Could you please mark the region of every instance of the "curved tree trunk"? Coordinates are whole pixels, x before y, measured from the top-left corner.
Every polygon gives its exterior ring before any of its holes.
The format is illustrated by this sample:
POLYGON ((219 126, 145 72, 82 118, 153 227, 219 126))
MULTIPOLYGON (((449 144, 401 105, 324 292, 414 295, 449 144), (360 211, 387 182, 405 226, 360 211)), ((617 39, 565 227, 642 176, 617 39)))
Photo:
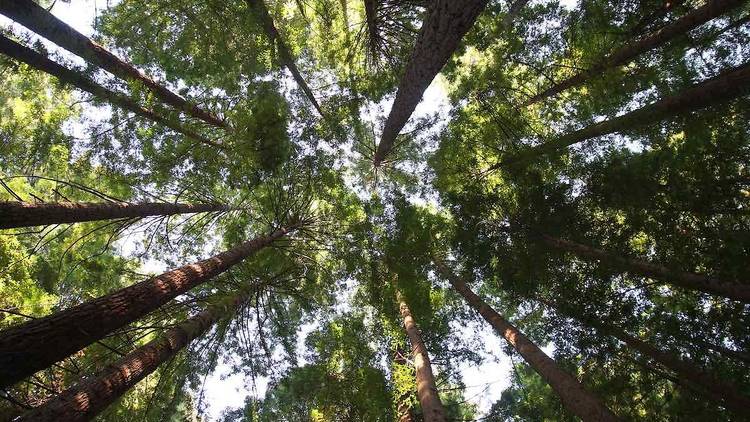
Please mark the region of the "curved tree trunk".
POLYGON ((725 72, 716 77, 692 86, 680 93, 660 99, 656 102, 614 118, 597 123, 584 128, 561 136, 555 140, 530 148, 502 159, 498 164, 493 165, 490 169, 497 169, 504 166, 514 165, 532 160, 547 154, 557 153, 568 146, 603 135, 614 133, 657 122, 674 115, 705 108, 711 105, 727 101, 747 95, 750 91, 750 62, 725 72))
POLYGON ((140 82, 155 94, 159 99, 191 116, 217 127, 228 128, 229 126, 223 121, 195 105, 189 103, 183 98, 142 73, 130 64, 122 60, 57 18, 32 0, 0 0, 0 13, 10 18, 67 50, 102 68, 119 77, 140 82))
POLYGON ((220 274, 296 228, 296 226, 276 230, 269 235, 260 236, 210 258, 172 270, 134 285, 42 318, 37 319, 0 331, 0 388, 9 386, 63 359, 157 309, 174 298, 220 274))
POLYGON ((445 410, 439 397, 428 353, 426 347, 423 342, 420 331, 415 322, 412 316, 409 308, 399 291, 397 291, 397 300, 399 303, 399 310, 404 322, 405 329, 410 341, 415 368, 417 388, 417 393, 422 409, 425 422, 446 422, 445 410))
POLYGON ((743 283, 739 282, 727 282, 696 273, 672 270, 664 266, 646 261, 617 255, 612 253, 568 240, 554 237, 544 234, 539 234, 538 238, 545 244, 556 249, 569 252, 585 260, 592 261, 598 261, 618 267, 632 273, 664 281, 677 286, 688 289, 725 297, 746 303, 750 303, 750 282, 743 283))
POLYGON ((62 421, 70 422, 89 421, 165 362, 171 359, 191 342, 204 334, 221 319, 234 314, 246 299, 245 295, 238 295, 228 301, 210 306, 203 311, 168 330, 149 342, 124 356, 97 374, 78 383, 47 402, 23 414, 17 421, 53 422, 62 421))
POLYGON ((435 265, 439 271, 466 300, 468 304, 484 318, 499 333, 550 386, 560 398, 565 408, 585 421, 616 421, 620 420, 597 397, 588 391, 573 377, 562 369, 535 344, 513 325, 494 310, 470 289, 464 281, 454 273, 439 259, 434 259, 435 265))
POLYGON ((411 56, 400 82, 393 105, 384 126, 382 135, 373 159, 374 165, 379 166, 392 151, 397 136, 403 128, 421 99, 424 92, 449 59, 486 5, 488 0, 433 0, 428 7, 428 12, 417 39, 411 56))
POLYGON ((151 216, 226 211, 230 209, 226 206, 219 204, 150 203, 141 203, 107 202, 101 203, 79 202, 44 203, 12 202, 0 202, 0 229, 37 226, 123 218, 142 218, 151 216))
POLYGON ((654 49, 676 37, 709 21, 743 4, 744 0, 709 0, 706 4, 688 13, 674 22, 638 40, 632 42, 613 52, 586 70, 557 83, 538 94, 525 101, 521 106, 527 106, 553 96, 567 89, 583 84, 589 79, 606 71, 629 62, 639 55, 654 49))
POLYGON ((66 68, 49 59, 43 55, 4 36, 0 35, 0 52, 6 55, 53 76, 63 82, 74 86, 116 106, 171 129, 197 141, 216 148, 225 149, 221 144, 210 140, 196 133, 169 119, 163 117, 150 110, 143 107, 127 96, 110 90, 98 84, 80 73, 66 68))

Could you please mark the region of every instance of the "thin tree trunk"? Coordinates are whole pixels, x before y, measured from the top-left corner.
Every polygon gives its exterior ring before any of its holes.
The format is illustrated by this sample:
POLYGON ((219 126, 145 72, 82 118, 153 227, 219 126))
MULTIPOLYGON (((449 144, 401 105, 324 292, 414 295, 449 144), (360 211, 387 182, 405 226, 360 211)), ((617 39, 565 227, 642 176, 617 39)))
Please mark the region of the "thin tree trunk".
POLYGON ((0 331, 0 388, 9 386, 63 359, 157 309, 169 301, 227 270, 296 228, 293 226, 276 230, 269 235, 260 236, 210 258, 172 270, 129 287, 42 318, 37 319, 0 331))
POLYGON ((374 165, 379 166, 392 151, 396 138, 420 101, 424 92, 449 59, 458 46, 463 37, 471 28, 479 15, 487 4, 487 0, 435 0, 429 4, 427 15, 414 46, 413 51, 400 82, 393 105, 384 126, 382 135, 373 159, 374 165))
POLYGON ((442 402, 439 397, 428 353, 426 347, 423 342, 420 331, 415 322, 412 316, 409 308, 399 291, 397 291, 397 297, 400 313, 403 319, 405 329, 411 345, 416 375, 417 393, 422 409, 425 422, 446 422, 446 417, 442 402))
POLYGON ((596 396, 588 391, 573 377, 562 369, 535 344, 513 325, 493 309, 470 289, 464 281, 454 273, 439 259, 434 259, 435 265, 439 271, 479 314, 499 333, 550 386, 560 398, 565 408, 585 421, 619 421, 618 417, 611 412, 596 396))
POLYGON ((230 209, 226 206, 221 204, 148 203, 141 203, 107 202, 101 203, 79 202, 44 203, 12 202, 0 202, 0 229, 38 226, 122 218, 142 218, 151 216, 226 211, 230 209))
POLYGON ((320 105, 317 101, 312 91, 302 76, 288 47, 278 31, 268 10, 265 5, 264 0, 246 0, 251 9, 255 9, 257 16, 260 20, 264 30, 271 41, 276 43, 281 62, 290 72, 300 88, 301 88, 319 114, 324 117, 325 116, 320 105))
POLYGON ((685 33, 743 4, 745 0, 709 0, 706 4, 688 13, 674 22, 638 40, 634 41, 615 51, 604 58, 600 62, 595 64, 588 69, 555 84, 524 102, 522 106, 530 105, 555 95, 567 89, 583 84, 589 79, 608 70, 625 64, 644 53, 654 49, 676 37, 685 33))
POLYGON ((663 98, 656 102, 614 118, 597 123, 576 131, 563 135, 556 140, 532 147, 503 159, 497 164, 493 165, 490 169, 495 169, 505 166, 514 165, 541 157, 542 155, 555 153, 571 145, 600 136, 622 131, 657 122, 678 114, 702 109, 714 104, 724 102, 747 95, 750 91, 750 64, 747 63, 723 73, 718 76, 695 85, 678 94, 663 98))
POLYGON ((168 330, 146 344, 134 350, 110 365, 94 376, 83 380, 45 403, 23 414, 17 421, 53 422, 62 421, 70 422, 87 421, 92 419, 140 381, 156 370, 165 362, 171 359, 191 342, 203 335, 221 319, 233 314, 246 301, 246 295, 240 294, 227 301, 210 306, 203 311, 168 330))
MULTIPOLYGON (((401 396, 395 397, 397 414, 396 417, 399 422, 413 422, 413 417, 409 406, 407 400, 411 393, 405 393, 401 396)), ((405 350, 400 346, 396 348, 393 354, 393 362, 398 365, 405 366, 408 364, 405 355, 405 350)))
POLYGON ((632 273, 652 278, 672 284, 679 287, 725 297, 746 303, 750 303, 750 282, 729 282, 709 277, 705 275, 690 272, 676 271, 661 265, 642 260, 621 256, 602 250, 568 240, 554 237, 544 234, 533 235, 538 238, 545 244, 556 249, 569 252, 583 259, 591 261, 598 261, 618 267, 632 273))
POLYGON ((159 99, 191 116, 217 127, 230 128, 225 122, 194 104, 190 104, 183 98, 142 73, 133 66, 102 47, 57 18, 32 0, 0 0, 0 13, 10 18, 67 50, 73 53, 121 78, 140 82, 155 94, 159 99))
POLYGON ((66 68, 54 62, 43 55, 4 36, 0 35, 0 52, 32 67, 47 73, 57 78, 61 81, 72 85, 78 88, 127 111, 160 124, 197 141, 216 148, 226 149, 223 145, 202 136, 169 119, 163 117, 150 110, 143 107, 125 95, 112 91, 100 85, 78 72, 66 68))

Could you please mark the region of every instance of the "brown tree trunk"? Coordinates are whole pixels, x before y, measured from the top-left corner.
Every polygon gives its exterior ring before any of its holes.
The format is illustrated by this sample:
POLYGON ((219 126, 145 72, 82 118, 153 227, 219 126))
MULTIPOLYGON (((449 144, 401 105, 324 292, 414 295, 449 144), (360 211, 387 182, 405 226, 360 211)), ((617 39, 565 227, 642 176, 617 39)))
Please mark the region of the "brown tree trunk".
POLYGON ((17 421, 53 422, 62 421, 89 421, 165 362, 172 358, 192 341, 203 335, 222 318, 234 314, 246 298, 240 294, 228 301, 210 306, 205 310, 163 333, 154 339, 124 356, 97 374, 78 383, 47 402, 23 414, 17 421))
POLYGON ((706 4, 688 13, 674 22, 638 40, 629 43, 605 57, 600 62, 595 64, 588 69, 557 83, 540 93, 525 101, 522 105, 527 106, 553 96, 567 89, 583 84, 589 79, 606 71, 629 62, 639 55, 654 49, 676 37, 685 33, 743 4, 745 0, 709 0, 706 4))
POLYGON ((466 300, 470 306, 476 310, 499 333, 550 386, 560 398, 565 408, 585 421, 616 421, 620 420, 597 397, 588 391, 573 377, 562 369, 548 356, 519 330, 499 314, 471 290, 463 280, 454 273, 439 259, 434 259, 435 265, 439 271, 466 300))
POLYGON ((198 204, 166 203, 134 203, 112 202, 98 203, 80 202, 44 203, 12 202, 0 202, 0 229, 37 226, 123 218, 142 218, 150 216, 226 211, 230 208, 220 204, 198 204))
POLYGON ((725 297, 746 303, 750 303, 750 282, 727 282, 696 273, 672 270, 664 266, 646 261, 617 255, 612 253, 568 240, 554 237, 540 233, 537 237, 545 244, 556 249, 569 252, 583 259, 591 261, 598 261, 618 267, 632 273, 664 281, 677 286, 688 289, 725 297))
POLYGON ((682 92, 662 99, 638 109, 617 117, 597 123, 576 131, 563 135, 555 140, 530 148, 502 159, 499 163, 491 167, 493 169, 525 162, 547 154, 555 153, 571 145, 600 136, 622 131, 657 122, 674 115, 706 108, 711 105, 727 101, 747 95, 750 91, 750 64, 745 64, 725 72, 716 77, 692 86, 682 92))
POLYGON ((62 81, 91 94, 116 106, 169 128, 197 141, 216 148, 226 149, 223 145, 202 136, 169 119, 163 117, 150 110, 143 107, 125 95, 112 91, 98 84, 80 73, 66 68, 54 62, 43 55, 8 38, 0 35, 0 52, 39 70, 46 72, 62 81))
POLYGON ((271 41, 276 43, 281 62, 290 72, 300 88, 301 88, 319 114, 325 117, 321 107, 317 101, 312 91, 302 76, 288 47, 278 31, 268 10, 265 5, 264 0, 246 0, 251 9, 255 10, 257 16, 260 20, 264 30, 271 41))
POLYGON ((486 5, 488 0, 434 0, 429 4, 427 15, 414 46, 413 51, 400 82, 393 105, 384 126, 382 135, 373 159, 374 165, 379 166, 392 151, 396 138, 420 101, 424 92, 449 59, 486 5))
POLYGON ((425 422, 446 422, 445 410, 439 397, 428 353, 426 347, 423 342, 420 331, 415 322, 412 316, 409 308, 399 291, 397 291, 397 297, 400 313, 404 321, 404 326, 411 345, 416 375, 417 393, 422 409, 425 422))
POLYGON ((220 274, 296 228, 296 226, 276 230, 269 235, 260 236, 210 258, 172 270, 129 287, 42 318, 37 319, 0 331, 0 388, 9 386, 63 359, 157 309, 174 298, 220 274))
POLYGON ((217 127, 228 128, 228 124, 195 105, 189 103, 183 98, 142 73, 130 64, 122 60, 57 18, 32 0, 0 0, 0 13, 21 24, 31 30, 73 53, 121 78, 140 82, 155 94, 159 99, 191 116, 217 127))

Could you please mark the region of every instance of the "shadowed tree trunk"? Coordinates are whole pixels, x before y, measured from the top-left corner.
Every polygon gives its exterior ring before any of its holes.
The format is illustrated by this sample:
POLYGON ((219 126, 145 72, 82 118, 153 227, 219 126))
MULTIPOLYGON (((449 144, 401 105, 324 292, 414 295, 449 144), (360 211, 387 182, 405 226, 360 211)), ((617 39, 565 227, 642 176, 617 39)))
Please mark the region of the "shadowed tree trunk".
POLYGON ((122 60, 57 18, 32 0, 0 0, 0 13, 10 18, 67 50, 73 53, 121 78, 140 82, 155 94, 159 99, 191 116, 217 127, 228 128, 228 124, 195 105, 189 103, 183 98, 142 73, 130 64, 122 60))
POLYGON ((0 229, 37 226, 123 218, 142 218, 150 216, 225 211, 230 210, 227 206, 220 204, 147 203, 131 203, 115 202, 93 203, 84 202, 40 203, 14 202, 0 202, 0 229))
POLYGON ((563 370, 535 344, 513 325, 499 314, 471 290, 464 281, 454 273, 439 258, 432 258, 438 270, 465 299, 469 305, 483 317, 524 359, 550 386, 560 398, 565 408, 585 421, 615 421, 619 420, 597 397, 588 391, 572 376, 563 370))
POLYGON ((724 102, 747 95, 750 91, 750 64, 743 64, 706 81, 696 84, 680 93, 665 98, 620 116, 594 124, 579 130, 560 136, 556 140, 532 147, 503 159, 490 169, 497 169, 504 166, 514 165, 538 158, 546 154, 558 153, 563 149, 571 145, 603 135, 614 133, 657 122, 678 114, 698 110, 719 103, 724 102))
POLYGON ((325 117, 321 107, 317 101, 312 91, 302 76, 288 47, 275 26, 272 18, 263 0, 246 0, 251 9, 255 10, 257 16, 260 20, 264 30, 272 43, 276 43, 281 63, 289 70, 298 85, 303 91, 319 114, 325 117))
POLYGON ((527 106, 553 96, 567 89, 583 84, 589 79, 610 69, 626 64, 638 56, 656 48, 676 37, 681 35, 743 4, 745 0, 709 0, 706 4, 688 13, 674 22, 638 40, 631 42, 608 55, 588 69, 557 83, 540 93, 525 101, 521 106, 527 106))
POLYGON ((544 234, 533 235, 545 244, 553 248, 569 252, 582 259, 590 261, 597 261, 624 269, 629 272, 663 281, 679 287, 725 297, 746 303, 750 303, 750 283, 732 282, 727 282, 696 273, 673 270, 661 265, 642 260, 622 256, 568 240, 554 237, 544 234))
POLYGON ((89 421, 165 362, 171 359, 191 342, 204 334, 221 319, 233 315, 246 299, 246 295, 238 295, 233 298, 211 306, 163 333, 153 340, 129 353, 110 365, 97 374, 78 383, 47 402, 23 414, 17 421, 55 422, 60 421, 89 421))
POLYGON ((0 388, 9 386, 59 361, 157 309, 177 296, 184 293, 218 275, 298 227, 294 226, 278 229, 268 235, 260 236, 210 258, 172 270, 129 287, 42 318, 37 319, 0 331, 0 388))
POLYGON ((420 331, 415 322, 412 316, 409 308, 398 289, 397 291, 397 300, 399 303, 399 310, 402 317, 405 329, 411 345, 416 375, 417 393, 422 409, 425 422, 446 422, 446 417, 442 402, 439 397, 428 353, 426 347, 423 342, 420 331))
POLYGON ((169 119, 163 117, 150 110, 143 107, 127 96, 110 90, 100 85, 78 72, 66 68, 49 59, 43 55, 8 38, 0 35, 0 52, 32 67, 54 76, 62 82, 67 83, 125 110, 169 128, 194 140, 216 148, 226 149, 223 145, 202 136, 169 119))
POLYGON ((384 126, 382 135, 373 159, 374 165, 379 166, 392 151, 397 136, 403 128, 421 99, 424 92, 452 55, 462 38, 470 29, 478 16, 487 4, 487 0, 433 0, 429 5, 426 17, 414 46, 413 51, 400 82, 393 105, 384 126))

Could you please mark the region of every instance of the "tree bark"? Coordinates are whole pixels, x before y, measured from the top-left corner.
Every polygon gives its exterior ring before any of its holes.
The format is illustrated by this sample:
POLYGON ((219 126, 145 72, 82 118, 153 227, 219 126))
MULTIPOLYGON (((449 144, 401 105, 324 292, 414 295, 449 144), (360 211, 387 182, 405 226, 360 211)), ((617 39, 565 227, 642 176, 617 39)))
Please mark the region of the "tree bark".
POLYGON ((397 300, 399 303, 399 308, 407 335, 410 341, 415 368, 417 388, 417 393, 422 409, 425 422, 446 422, 446 417, 442 402, 439 397, 428 353, 426 347, 423 342, 420 331, 415 322, 412 316, 409 308, 398 289, 397 291, 397 300))
POLYGON ((403 128, 421 99, 424 92, 449 59, 486 5, 488 0, 436 0, 430 3, 427 15, 414 46, 413 51, 400 82, 393 105, 384 126, 382 135, 373 159, 374 165, 379 166, 392 151, 397 136, 403 128))
POLYGON ((555 95, 569 88, 581 85, 591 78, 608 70, 630 62, 637 56, 654 49, 679 36, 743 4, 744 0, 708 0, 706 4, 688 13, 674 22, 640 39, 629 43, 608 55, 588 69, 557 83, 538 94, 525 101, 521 106, 528 106, 555 95))
POLYGON ((0 331, 0 388, 9 386, 63 359, 157 309, 169 301, 227 270, 296 228, 292 226, 275 230, 272 234, 260 236, 210 258, 172 270, 129 287, 42 318, 37 319, 0 331))
POLYGON ((36 203, 20 202, 0 202, 0 229, 27 227, 101 220, 123 218, 142 218, 150 216, 225 211, 230 210, 227 206, 219 204, 150 203, 139 203, 135 204, 120 202, 91 203, 87 202, 36 203))
POLYGON ((31 0, 0 0, 0 13, 73 53, 121 78, 140 82, 164 102, 189 115, 217 127, 230 128, 225 122, 186 100, 150 78, 128 63, 94 42, 65 23, 31 0))
POLYGON ((0 52, 32 67, 47 73, 57 78, 62 82, 67 83, 125 110, 164 126, 206 145, 225 150, 226 148, 221 144, 206 138, 169 119, 163 117, 150 110, 143 107, 127 96, 110 90, 98 84, 80 73, 66 68, 54 62, 43 55, 4 36, 0 35, 0 52))
POLYGON ((619 421, 618 417, 611 412, 596 396, 588 391, 572 376, 563 370, 535 344, 513 325, 493 309, 470 289, 465 282, 448 268, 441 260, 437 258, 433 260, 438 270, 465 299, 469 305, 483 317, 524 359, 550 386, 560 398, 565 408, 585 421, 619 421))
POLYGON ((614 118, 597 123, 576 131, 563 135, 555 140, 530 148, 503 159, 498 163, 492 166, 491 169, 514 165, 535 159, 543 155, 557 152, 571 145, 600 136, 622 131, 657 122, 678 114, 702 109, 714 104, 724 102, 747 95, 750 91, 750 64, 747 63, 725 72, 716 77, 692 86, 680 93, 660 99, 656 102, 614 118))
POLYGON ((325 116, 320 105, 317 101, 312 91, 302 76, 288 47, 279 33, 267 8, 263 0, 246 0, 251 9, 255 9, 257 16, 260 20, 264 30, 271 41, 276 43, 281 63, 288 69, 299 86, 303 91, 319 114, 323 117, 325 116))
POLYGON ((545 244, 556 249, 572 253, 578 257, 590 261, 600 261, 623 269, 629 272, 667 282, 679 287, 725 297, 745 303, 750 303, 750 282, 727 282, 696 273, 673 270, 661 265, 642 260, 620 256, 612 253, 568 240, 554 237, 544 234, 535 235, 545 244))
POLYGON ((161 365, 172 358, 192 341, 203 335, 222 318, 235 313, 246 299, 244 295, 238 295, 228 301, 210 306, 205 310, 163 333, 153 340, 129 353, 107 367, 93 377, 85 379, 43 404, 23 414, 17 421, 53 422, 62 421, 87 421, 92 419, 140 381, 153 372, 161 365))

